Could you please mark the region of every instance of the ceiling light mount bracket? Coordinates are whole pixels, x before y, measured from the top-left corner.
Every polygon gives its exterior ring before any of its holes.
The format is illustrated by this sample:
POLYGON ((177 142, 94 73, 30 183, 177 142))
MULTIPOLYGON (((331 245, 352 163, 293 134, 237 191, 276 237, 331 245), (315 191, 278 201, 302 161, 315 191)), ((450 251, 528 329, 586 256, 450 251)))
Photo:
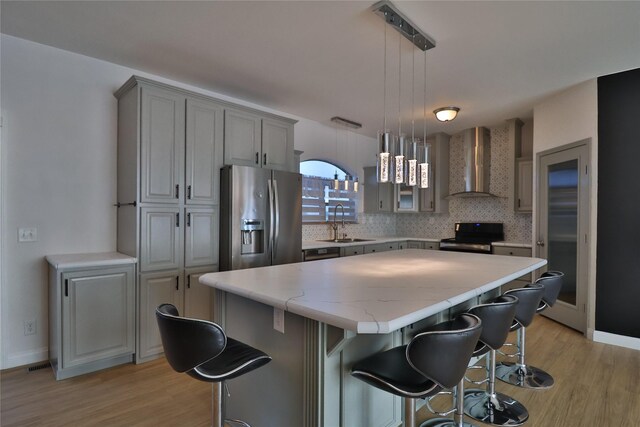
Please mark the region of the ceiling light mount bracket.
POLYGON ((435 41, 420 29, 401 13, 398 10, 389 0, 383 0, 376 3, 370 8, 373 12, 382 18, 391 26, 399 32, 419 49, 425 51, 435 47, 436 45, 435 41))

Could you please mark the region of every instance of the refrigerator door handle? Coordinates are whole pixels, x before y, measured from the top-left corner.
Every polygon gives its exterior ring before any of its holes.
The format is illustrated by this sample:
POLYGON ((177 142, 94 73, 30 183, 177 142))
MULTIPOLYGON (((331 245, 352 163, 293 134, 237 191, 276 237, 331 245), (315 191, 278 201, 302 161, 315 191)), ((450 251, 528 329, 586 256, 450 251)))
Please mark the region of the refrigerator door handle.
POLYGON ((278 190, 277 180, 274 179, 273 181, 274 199, 273 197, 275 209, 275 220, 273 244, 273 257, 275 258, 277 252, 277 248, 279 239, 280 219, 279 199, 278 190))
POLYGON ((273 198, 273 183, 271 179, 267 179, 268 186, 268 190, 269 212, 269 234, 267 244, 268 245, 267 250, 268 255, 269 253, 269 258, 272 259, 272 255, 271 252, 272 248, 272 244, 274 240, 274 224, 275 216, 273 198))

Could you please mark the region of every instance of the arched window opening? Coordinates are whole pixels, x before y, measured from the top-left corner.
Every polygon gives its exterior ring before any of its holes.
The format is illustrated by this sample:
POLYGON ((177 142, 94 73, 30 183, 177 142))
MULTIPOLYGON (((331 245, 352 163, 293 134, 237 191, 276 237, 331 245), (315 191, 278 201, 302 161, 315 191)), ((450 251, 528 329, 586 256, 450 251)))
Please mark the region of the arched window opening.
MULTIPOLYGON (((300 172, 303 176, 302 183, 302 223, 320 223, 333 222, 337 204, 341 204, 344 208, 344 221, 352 223, 357 222, 357 193, 353 191, 353 185, 347 190, 341 185, 338 190, 334 190, 334 177, 336 173, 342 185, 346 175, 353 175, 329 162, 321 160, 308 160, 300 162, 300 172)), ((342 209, 337 208, 337 221, 342 221, 342 209)))

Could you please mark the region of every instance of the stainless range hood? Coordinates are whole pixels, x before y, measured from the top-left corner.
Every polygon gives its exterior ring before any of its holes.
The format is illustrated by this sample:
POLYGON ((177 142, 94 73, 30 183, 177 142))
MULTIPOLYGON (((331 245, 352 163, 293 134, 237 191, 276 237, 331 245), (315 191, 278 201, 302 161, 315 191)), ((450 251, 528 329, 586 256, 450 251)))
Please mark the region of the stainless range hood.
POLYGON ((490 163, 491 159, 490 138, 490 131, 486 128, 480 127, 464 130, 463 145, 464 167, 463 173, 464 183, 464 191, 453 193, 447 198, 472 197, 499 197, 489 192, 490 178, 490 163))

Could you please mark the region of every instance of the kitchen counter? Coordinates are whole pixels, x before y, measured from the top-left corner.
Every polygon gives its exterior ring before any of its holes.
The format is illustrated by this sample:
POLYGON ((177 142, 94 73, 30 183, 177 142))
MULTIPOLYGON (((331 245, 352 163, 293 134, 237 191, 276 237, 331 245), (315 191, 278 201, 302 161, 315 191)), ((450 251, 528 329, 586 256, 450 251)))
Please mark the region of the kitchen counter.
POLYGON ((434 242, 440 242, 441 239, 433 238, 400 237, 362 237, 367 241, 358 241, 346 243, 327 242, 315 240, 302 241, 302 250, 335 247, 361 246, 370 244, 394 242, 411 241, 434 242))
POLYGON ((508 241, 500 241, 496 242, 492 242, 492 246, 511 247, 528 248, 532 249, 532 244, 530 243, 506 242, 508 241))
POLYGON ((234 379, 231 383, 233 397, 225 400, 227 417, 240 418, 255 426, 268 419, 268 425, 311 427, 360 426, 377 427, 402 425, 402 399, 389 393, 373 393, 371 387, 349 375, 354 362, 376 352, 406 343, 420 328, 447 319, 470 306, 494 297, 501 285, 545 265, 545 259, 413 249, 405 249, 309 262, 205 274, 200 279, 201 283, 215 288, 215 321, 222 325, 228 335, 264 351, 272 357, 272 362, 247 375, 234 379))
POLYGON ((325 260, 205 274, 199 280, 203 284, 314 320, 359 333, 389 333, 491 290, 545 265, 547 261, 536 258, 514 257, 453 252, 407 249, 402 250, 325 260))

